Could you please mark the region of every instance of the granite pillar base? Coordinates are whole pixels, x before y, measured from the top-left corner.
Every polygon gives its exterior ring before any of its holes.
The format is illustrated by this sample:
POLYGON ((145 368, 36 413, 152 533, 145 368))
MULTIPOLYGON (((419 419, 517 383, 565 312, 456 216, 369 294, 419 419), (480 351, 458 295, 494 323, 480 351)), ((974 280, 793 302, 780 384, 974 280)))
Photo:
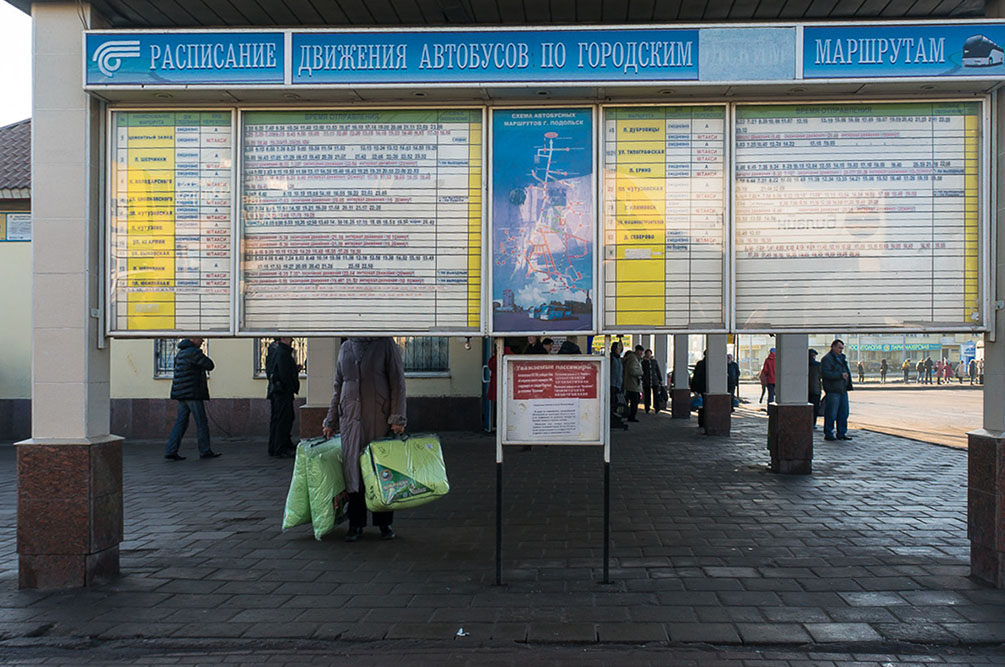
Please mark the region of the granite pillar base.
POLYGON ((28 440, 17 444, 18 503, 17 514, 17 544, 20 588, 58 589, 88 586, 119 573, 119 543, 123 540, 122 439, 115 435, 66 444, 28 440))
POLYGON ((784 474, 811 474, 813 453, 813 405, 807 404, 781 405, 772 402, 768 407, 768 439, 767 446, 771 459, 770 468, 772 472, 784 474))
POLYGON ((732 398, 730 394, 703 394, 703 424, 706 435, 715 436, 729 436, 731 429, 732 398))
POLYGON ((671 404, 671 417, 674 419, 689 419, 691 412, 690 401, 691 403, 691 393, 689 389, 682 389, 674 388, 670 390, 671 404))
POLYGON ((994 433, 981 429, 968 433, 968 523, 967 532, 971 547, 971 576, 999 588, 1005 588, 1005 434, 994 433))
POLYGON ((322 435, 322 423, 328 412, 329 405, 318 406, 319 405, 304 405, 300 406, 300 439, 316 437, 322 435))

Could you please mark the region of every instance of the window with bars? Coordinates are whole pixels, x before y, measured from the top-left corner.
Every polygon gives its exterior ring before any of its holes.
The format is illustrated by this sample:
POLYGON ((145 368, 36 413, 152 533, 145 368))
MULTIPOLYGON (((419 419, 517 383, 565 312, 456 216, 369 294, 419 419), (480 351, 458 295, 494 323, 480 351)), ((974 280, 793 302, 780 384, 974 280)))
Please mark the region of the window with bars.
MULTIPOLYGON (((154 378, 173 378, 174 362, 178 347, 177 346, 183 338, 158 338, 154 340, 154 378)), ((204 353, 208 355, 208 341, 204 340, 201 348, 204 353)))
MULTIPOLYGON (((266 378, 266 373, 265 367, 269 344, 274 340, 271 338, 255 338, 255 344, 254 377, 259 378, 266 378)), ((306 377, 307 371, 307 337, 294 337, 292 343, 295 362, 301 366, 300 377, 306 377)))
POLYGON ((394 338, 402 353, 406 374, 413 375, 444 375, 449 373, 449 339, 445 337, 420 337, 408 336, 394 338))

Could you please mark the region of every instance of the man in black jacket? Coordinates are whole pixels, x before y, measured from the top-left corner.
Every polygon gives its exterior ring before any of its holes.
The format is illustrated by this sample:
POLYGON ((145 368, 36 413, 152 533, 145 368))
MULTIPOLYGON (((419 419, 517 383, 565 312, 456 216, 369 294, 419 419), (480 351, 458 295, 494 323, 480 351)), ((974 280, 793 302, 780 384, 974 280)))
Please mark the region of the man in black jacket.
POLYGON ((187 458, 178 454, 178 450, 188 425, 190 412, 194 417, 196 424, 200 457, 204 459, 214 458, 220 455, 211 450, 206 410, 203 402, 209 399, 208 387, 206 373, 214 369, 214 363, 200 349, 203 342, 201 336, 184 339, 179 343, 174 365, 174 372, 170 398, 179 402, 178 416, 169 438, 165 452, 165 459, 179 461, 187 458))
POLYGON ((269 382, 267 397, 271 403, 270 426, 268 452, 271 457, 292 458, 296 452, 290 437, 290 432, 294 419, 294 396, 299 390, 299 375, 300 367, 295 363, 292 337, 278 337, 269 346, 266 361, 266 374, 269 382))

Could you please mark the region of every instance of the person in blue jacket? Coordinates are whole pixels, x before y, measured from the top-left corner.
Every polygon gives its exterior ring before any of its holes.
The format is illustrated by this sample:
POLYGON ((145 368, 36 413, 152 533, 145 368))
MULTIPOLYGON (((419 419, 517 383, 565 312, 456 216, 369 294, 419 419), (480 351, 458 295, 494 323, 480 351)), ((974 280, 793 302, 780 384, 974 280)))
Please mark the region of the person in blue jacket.
POLYGON ((210 400, 206 373, 214 369, 214 362, 202 352, 201 347, 204 339, 200 337, 185 338, 179 343, 174 362, 174 373, 171 389, 170 398, 178 401, 178 415, 167 444, 164 459, 179 461, 187 458, 178 454, 179 447, 188 425, 190 413, 195 418, 199 455, 203 460, 220 456, 211 450, 207 416, 203 401, 210 400))
POLYGON ((853 389, 850 369, 843 351, 844 343, 840 339, 836 339, 832 342, 830 351, 821 359, 821 373, 825 394, 824 427, 825 440, 852 440, 851 436, 847 435, 847 423, 849 412, 848 392, 853 389), (837 427, 835 435, 835 422, 837 427))

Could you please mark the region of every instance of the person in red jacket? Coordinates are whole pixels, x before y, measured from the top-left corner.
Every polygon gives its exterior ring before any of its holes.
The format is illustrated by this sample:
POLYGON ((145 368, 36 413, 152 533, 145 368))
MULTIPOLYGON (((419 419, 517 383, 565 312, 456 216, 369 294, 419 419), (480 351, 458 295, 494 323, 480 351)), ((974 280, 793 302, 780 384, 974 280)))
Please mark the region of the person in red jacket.
POLYGON ((768 403, 774 402, 775 398, 775 348, 770 348, 768 357, 765 360, 760 375, 762 384, 767 388, 768 396, 768 403))

